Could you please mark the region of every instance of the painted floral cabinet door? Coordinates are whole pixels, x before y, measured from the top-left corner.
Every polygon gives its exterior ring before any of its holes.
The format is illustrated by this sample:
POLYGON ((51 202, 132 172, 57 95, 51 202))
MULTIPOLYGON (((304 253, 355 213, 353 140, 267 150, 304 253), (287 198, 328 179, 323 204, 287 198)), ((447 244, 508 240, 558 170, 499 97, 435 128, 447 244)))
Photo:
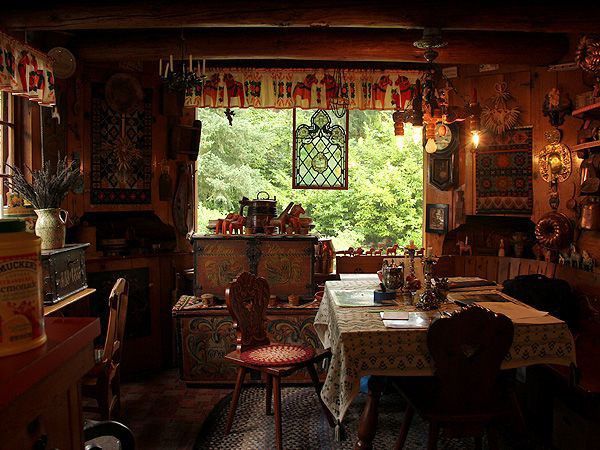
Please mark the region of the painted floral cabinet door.
POLYGON ((198 296, 203 293, 210 293, 223 300, 227 284, 243 271, 249 271, 263 277, 268 281, 271 293, 283 299, 293 294, 298 295, 308 301, 314 294, 314 247, 319 240, 314 236, 265 236, 251 235, 227 236, 211 235, 194 237, 195 280, 194 293, 198 296))

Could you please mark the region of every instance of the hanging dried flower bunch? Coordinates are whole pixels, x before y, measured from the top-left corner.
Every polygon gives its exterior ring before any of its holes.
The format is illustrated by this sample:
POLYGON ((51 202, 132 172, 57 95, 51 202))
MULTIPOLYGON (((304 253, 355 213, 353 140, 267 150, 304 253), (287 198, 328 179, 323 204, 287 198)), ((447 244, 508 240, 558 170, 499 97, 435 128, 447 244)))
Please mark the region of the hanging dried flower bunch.
POLYGON ((511 108, 508 107, 508 102, 513 98, 509 91, 506 82, 502 82, 495 85, 496 94, 486 101, 486 105, 482 109, 481 116, 482 122, 484 127, 496 134, 501 134, 517 125, 519 121, 520 111, 519 107, 515 106, 511 108))
POLYGON ((44 162, 40 170, 32 170, 26 166, 31 175, 32 183, 28 182, 21 170, 8 164, 6 164, 13 172, 13 176, 5 181, 9 189, 28 201, 32 204, 35 209, 40 209, 59 208, 67 193, 73 189, 81 181, 81 175, 77 161, 68 162, 66 157, 61 160, 60 155, 53 171, 52 164, 48 161, 44 162))

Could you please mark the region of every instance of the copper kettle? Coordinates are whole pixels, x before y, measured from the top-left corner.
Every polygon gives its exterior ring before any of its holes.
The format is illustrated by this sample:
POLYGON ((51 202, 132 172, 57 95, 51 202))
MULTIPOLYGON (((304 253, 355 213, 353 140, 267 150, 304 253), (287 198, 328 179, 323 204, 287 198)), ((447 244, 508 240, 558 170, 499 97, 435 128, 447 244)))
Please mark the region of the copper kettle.
POLYGON ((580 223, 580 228, 587 230, 600 230, 600 197, 588 197, 588 200, 582 205, 580 223))

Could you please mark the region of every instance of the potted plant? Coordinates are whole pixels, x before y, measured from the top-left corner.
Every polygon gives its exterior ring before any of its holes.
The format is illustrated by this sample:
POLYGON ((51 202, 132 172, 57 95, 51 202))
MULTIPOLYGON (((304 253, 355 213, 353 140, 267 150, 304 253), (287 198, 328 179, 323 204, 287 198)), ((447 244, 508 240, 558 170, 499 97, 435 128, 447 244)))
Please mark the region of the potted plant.
POLYGON ((41 246, 42 250, 56 249, 64 247, 66 230, 67 211, 60 209, 60 205, 67 194, 80 182, 81 178, 79 167, 76 161, 68 162, 66 157, 61 160, 60 155, 54 169, 49 161, 44 162, 40 170, 32 170, 26 167, 31 175, 31 183, 27 180, 21 170, 8 164, 7 165, 13 172, 12 177, 6 180, 7 186, 14 192, 31 203, 38 217, 35 227, 35 234, 41 238, 41 246))

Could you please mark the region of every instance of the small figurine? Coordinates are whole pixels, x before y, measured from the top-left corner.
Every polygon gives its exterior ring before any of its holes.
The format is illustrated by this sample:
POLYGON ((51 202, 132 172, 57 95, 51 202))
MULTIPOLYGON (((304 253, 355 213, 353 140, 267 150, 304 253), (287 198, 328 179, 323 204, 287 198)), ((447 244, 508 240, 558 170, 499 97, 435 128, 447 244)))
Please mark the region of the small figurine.
POLYGON ((581 268, 582 260, 583 258, 581 254, 577 252, 575 245, 575 244, 571 243, 569 248, 570 250, 570 263, 571 267, 576 268, 581 268))
POLYGON ((539 244, 535 244, 532 248, 532 251, 534 255, 536 260, 544 261, 544 250, 539 244))
POLYGON ((500 240, 498 254, 499 257, 504 257, 505 255, 505 247, 504 240, 501 238, 500 240))
POLYGON ((305 213, 305 211, 301 204, 295 204, 290 210, 289 212, 287 232, 289 235, 292 232, 296 234, 300 234, 302 226, 301 224, 300 215, 305 213))
POLYGON ((359 256, 363 255, 364 251, 365 250, 361 247, 358 247, 355 251, 354 249, 354 254, 355 256, 359 256))
POLYGON ((595 262, 594 264, 594 260, 591 256, 587 251, 583 250, 582 253, 582 269, 586 271, 592 272, 594 268, 595 262))
POLYGON ((388 247, 386 251, 386 256, 390 256, 391 255, 396 256, 397 254, 398 245, 396 242, 392 247, 388 247))
POLYGON ((370 247, 370 249, 365 252, 366 257, 367 256, 371 256, 374 255, 375 248, 374 247, 370 247))
POLYGON ((459 247, 459 255, 463 255, 463 251, 467 255, 472 256, 472 248, 470 244, 468 244, 468 236, 466 236, 464 242, 459 240, 456 245, 459 247))
POLYGON ((382 250, 383 249, 379 248, 375 250, 374 249, 373 255, 380 256, 382 255, 382 250))

